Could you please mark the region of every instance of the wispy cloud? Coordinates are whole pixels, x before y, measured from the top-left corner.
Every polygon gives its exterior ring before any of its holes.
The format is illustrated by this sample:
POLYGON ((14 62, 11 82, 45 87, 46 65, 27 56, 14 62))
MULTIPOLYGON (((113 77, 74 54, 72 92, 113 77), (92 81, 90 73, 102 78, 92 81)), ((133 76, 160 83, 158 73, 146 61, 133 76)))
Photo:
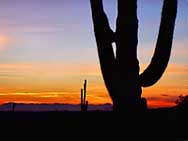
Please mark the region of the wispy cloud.
MULTIPOLYGON (((66 91, 64 92, 33 92, 14 92, 4 93, 0 93, 1 98, 0 103, 11 102, 20 102, 20 100, 24 102, 25 103, 32 103, 30 102, 39 103, 62 103, 75 104, 79 104, 80 102, 80 95, 79 91, 75 92, 72 92, 66 91)), ((90 104, 96 104, 111 103, 111 101, 109 97, 107 96, 93 95, 88 92, 90 94, 87 94, 87 100, 88 100, 90 104)))
POLYGON ((25 102, 26 103, 30 103, 31 101, 37 103, 56 103, 54 102, 61 103, 75 103, 75 100, 78 104, 79 98, 80 99, 78 94, 73 93, 69 92, 11 92, 7 93, 0 93, 1 97, 1 103, 13 101, 15 102, 19 102, 20 100, 25 102), (78 100, 76 100, 77 98, 78 100))
POLYGON ((14 30, 14 32, 27 33, 50 33, 57 32, 61 32, 63 31, 63 27, 61 26, 47 26, 43 25, 45 26, 18 26, 13 28, 12 30, 14 30))
POLYGON ((164 97, 164 95, 162 96, 153 97, 151 96, 152 97, 147 97, 148 105, 148 106, 152 108, 167 107, 175 106, 176 104, 175 105, 175 100, 176 100, 178 96, 170 96, 167 94, 166 96, 166 93, 164 97))
POLYGON ((161 94, 161 96, 168 97, 170 96, 167 94, 161 94))
POLYGON ((169 64, 167 68, 167 73, 172 74, 186 75, 184 76, 187 77, 188 75, 188 64, 169 64))
MULTIPOLYGON (((14 93, 0 93, 1 98, 0 103, 14 102, 31 103, 60 103, 75 104, 79 104, 80 102, 80 93, 78 92, 72 92, 74 93, 66 92, 44 92, 30 93, 16 92, 14 93)), ((153 108, 164 107, 168 107, 176 105, 175 104, 175 100, 179 97, 177 96, 172 96, 168 94, 161 94, 161 96, 151 96, 147 97, 148 107, 153 108)), ((112 103, 111 99, 106 95, 101 96, 99 95, 93 95, 89 93, 88 95, 87 93, 87 99, 89 102, 89 104, 97 104, 112 103)))

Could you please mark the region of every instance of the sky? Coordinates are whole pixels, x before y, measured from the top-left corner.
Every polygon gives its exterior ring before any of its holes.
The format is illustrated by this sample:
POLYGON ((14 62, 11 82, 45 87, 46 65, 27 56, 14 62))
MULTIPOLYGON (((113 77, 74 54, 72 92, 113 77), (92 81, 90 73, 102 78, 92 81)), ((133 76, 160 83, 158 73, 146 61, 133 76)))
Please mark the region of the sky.
MULTIPOLYGON (((90 104, 99 104, 112 103, 103 81, 100 69, 91 15, 89 0, 4 0, 0 0, 0 103, 14 102, 25 103, 68 103, 73 104, 80 103, 80 90, 83 86, 83 80, 88 79, 87 92, 87 99, 90 104)), ((174 105, 176 100, 179 95, 188 95, 188 30, 188 0, 178 0, 178 11, 174 36, 172 51, 168 67, 160 80, 154 86, 143 89, 142 96, 147 98, 149 107, 166 107, 174 105)), ((139 30, 138 37, 138 58, 140 63, 141 73, 149 63, 153 54, 157 38, 159 27, 162 4, 163 0, 138 0, 138 7, 139 30)), ((112 29, 115 29, 115 24, 117 13, 117 4, 116 0, 103 0, 105 12, 107 13, 110 23, 112 29)))

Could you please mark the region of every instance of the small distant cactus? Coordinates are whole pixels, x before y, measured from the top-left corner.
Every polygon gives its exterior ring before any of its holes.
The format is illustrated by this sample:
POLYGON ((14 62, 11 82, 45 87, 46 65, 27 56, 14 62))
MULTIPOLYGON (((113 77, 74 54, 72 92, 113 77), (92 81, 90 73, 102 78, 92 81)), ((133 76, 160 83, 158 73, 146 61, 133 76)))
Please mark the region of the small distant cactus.
POLYGON ((86 90, 87 84, 87 80, 85 80, 84 83, 84 88, 81 88, 81 110, 82 112, 86 112, 88 107, 88 101, 86 101, 86 90))

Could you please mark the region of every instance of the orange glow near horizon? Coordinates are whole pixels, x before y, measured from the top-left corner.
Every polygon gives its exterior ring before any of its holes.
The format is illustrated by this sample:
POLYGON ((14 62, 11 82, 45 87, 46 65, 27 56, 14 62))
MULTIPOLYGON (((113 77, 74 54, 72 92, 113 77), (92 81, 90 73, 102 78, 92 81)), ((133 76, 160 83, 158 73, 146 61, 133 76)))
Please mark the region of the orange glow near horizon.
MULTIPOLYGON (((80 93, 78 92, 40 92, 30 93, 17 92, 13 93, 0 93, 1 101, 0 99, 0 104, 9 103, 7 102, 27 103, 45 103, 52 104, 56 103, 75 104, 79 104, 80 102, 80 93)), ((163 94, 164 91, 168 91, 168 88, 150 88, 148 89, 144 89, 143 91, 143 95, 146 99, 147 97, 148 107, 153 108, 163 107, 167 107, 175 105, 175 100, 176 100, 178 96, 177 94, 171 95, 163 94), (158 94, 161 93, 161 95, 158 94)), ((94 91, 89 89, 87 93, 87 99, 89 102, 89 104, 103 104, 108 103, 112 104, 112 102, 106 90, 102 90, 97 92, 94 91)))
MULTIPOLYGON (((112 103, 111 99, 106 89, 100 73, 100 69, 95 65, 91 65, 87 67, 83 67, 81 70, 75 68, 80 66, 76 65, 66 65, 66 70, 63 65, 57 64, 42 64, 1 64, 0 67, 1 80, 3 80, 0 87, 0 104, 9 102, 28 103, 48 103, 52 104, 55 103, 80 104, 80 90, 83 84, 83 80, 86 79, 88 80, 87 94, 87 99, 89 102, 89 104, 99 104, 112 103), (81 71, 83 73, 80 77, 81 71), (67 77, 73 77, 71 78, 65 78, 67 77)), ((167 107, 175 105, 175 101, 179 95, 188 95, 188 85, 187 87, 188 74, 187 65, 182 65, 170 64, 167 69, 163 77, 154 86, 147 88, 143 88, 142 96, 146 98, 148 103, 148 107, 154 108, 161 107, 167 107)), ((141 65, 141 69, 142 68, 147 65, 141 65)))

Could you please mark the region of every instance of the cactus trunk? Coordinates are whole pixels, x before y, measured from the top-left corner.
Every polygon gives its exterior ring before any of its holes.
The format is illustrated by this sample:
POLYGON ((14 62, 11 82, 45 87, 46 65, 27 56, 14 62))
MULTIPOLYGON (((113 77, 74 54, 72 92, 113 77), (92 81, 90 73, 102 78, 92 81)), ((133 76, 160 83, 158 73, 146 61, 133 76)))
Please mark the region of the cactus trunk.
POLYGON ((154 55, 150 64, 143 74, 139 75, 139 63, 137 57, 138 31, 137 6, 137 0, 118 0, 118 15, 116 25, 116 32, 113 32, 109 26, 108 19, 104 11, 103 6, 102 0, 90 0, 93 21, 96 40, 99 58, 102 73, 105 84, 113 102, 113 106, 115 111, 129 111, 127 110, 138 111, 142 108, 147 106, 142 106, 142 101, 141 95, 142 91, 141 86, 150 86, 157 82, 164 72, 169 60, 172 44, 173 34, 175 23, 177 7, 177 0, 164 0, 162 12, 161 24, 157 43, 154 55), (115 56, 112 47, 114 41, 116 45, 116 58, 115 56), (156 67, 160 67, 157 70, 156 67))

